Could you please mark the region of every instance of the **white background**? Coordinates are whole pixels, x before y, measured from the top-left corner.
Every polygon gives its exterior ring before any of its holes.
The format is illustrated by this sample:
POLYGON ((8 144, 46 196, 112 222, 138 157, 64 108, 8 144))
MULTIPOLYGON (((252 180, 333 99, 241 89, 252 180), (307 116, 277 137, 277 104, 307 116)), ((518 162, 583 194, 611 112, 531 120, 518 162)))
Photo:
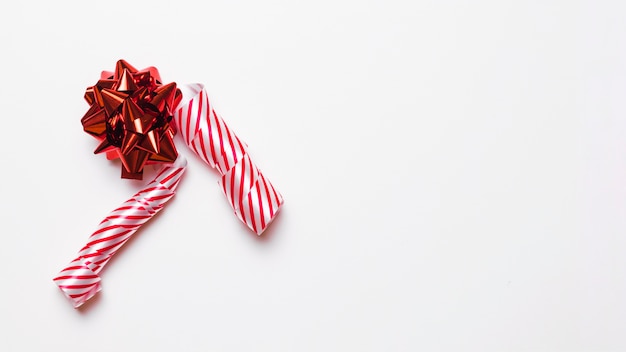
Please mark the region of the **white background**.
POLYGON ((3 2, 0 6, 0 148, 1 152, 0 351, 626 351, 626 8, 624 1, 368 1, 322 0, 306 2, 276 1, 165 1, 3 2), (92 153, 98 142, 82 131, 80 119, 88 108, 82 97, 86 87, 95 84, 101 70, 111 70, 120 57, 139 68, 155 65, 165 81, 205 83, 218 112, 249 146, 254 159, 285 197, 285 208, 260 239, 237 220, 217 185, 218 174, 181 147, 191 163, 175 198, 160 215, 134 236, 103 271, 103 290, 83 308, 75 311, 51 280, 73 258, 101 219, 138 189, 142 183, 119 179, 119 164, 92 153))

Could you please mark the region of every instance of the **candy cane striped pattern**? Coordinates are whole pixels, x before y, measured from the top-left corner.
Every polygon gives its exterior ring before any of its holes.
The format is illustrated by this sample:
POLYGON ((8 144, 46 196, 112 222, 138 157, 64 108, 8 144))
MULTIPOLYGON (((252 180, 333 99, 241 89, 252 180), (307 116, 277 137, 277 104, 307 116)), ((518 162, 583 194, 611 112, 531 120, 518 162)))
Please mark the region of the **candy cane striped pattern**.
POLYGON ((198 84, 181 87, 184 98, 175 111, 174 118, 180 134, 187 145, 207 163, 212 167, 217 169, 222 176, 219 184, 239 219, 258 235, 264 231, 275 217, 283 203, 283 197, 252 161, 247 152, 247 145, 240 140, 229 128, 211 106, 203 85, 198 84))
POLYGON ((183 157, 179 156, 175 163, 162 169, 153 181, 127 201, 108 215, 100 224, 97 229, 90 237, 86 246, 81 249, 78 255, 54 280, 61 290, 72 302, 76 309, 100 291, 100 272, 111 258, 136 231, 142 225, 159 212, 174 195, 178 184, 184 172, 187 162, 183 157))

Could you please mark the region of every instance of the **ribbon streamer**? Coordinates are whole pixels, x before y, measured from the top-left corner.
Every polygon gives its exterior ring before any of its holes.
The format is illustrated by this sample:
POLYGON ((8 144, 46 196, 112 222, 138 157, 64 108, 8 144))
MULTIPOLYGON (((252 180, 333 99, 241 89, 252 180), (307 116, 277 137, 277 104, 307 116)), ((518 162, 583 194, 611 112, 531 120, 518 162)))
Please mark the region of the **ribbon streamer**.
POLYGON ((247 145, 240 140, 225 123, 212 107, 202 84, 191 84, 180 88, 183 94, 183 98, 178 106, 174 111, 174 120, 185 143, 203 160, 222 175, 219 184, 238 218, 259 236, 275 218, 284 201, 282 196, 251 159, 247 150, 247 145))
POLYGON ((76 309, 101 290, 101 279, 99 274, 111 258, 136 231, 142 225, 149 220, 164 207, 167 202, 175 195, 178 184, 185 170, 187 161, 180 155, 172 166, 164 166, 155 178, 144 188, 108 215, 99 225, 97 230, 90 236, 89 241, 80 251, 77 258, 73 261, 55 277, 54 281, 73 304, 76 309))

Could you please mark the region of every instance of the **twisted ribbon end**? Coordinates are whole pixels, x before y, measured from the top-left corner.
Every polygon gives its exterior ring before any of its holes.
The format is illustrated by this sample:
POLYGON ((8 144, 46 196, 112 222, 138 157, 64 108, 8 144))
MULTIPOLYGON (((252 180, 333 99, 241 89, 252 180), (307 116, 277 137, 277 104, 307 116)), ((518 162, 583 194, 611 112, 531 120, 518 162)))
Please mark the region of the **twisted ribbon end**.
MULTIPOLYGON (((271 196, 263 197, 259 197, 258 207, 251 207, 247 217, 244 209, 236 208, 235 213, 240 220, 245 223, 249 229, 253 231, 257 236, 261 236, 263 233, 277 217, 284 203, 284 200, 282 196, 279 192, 275 191, 271 196)), ((247 203, 245 207, 250 206, 247 203)))
POLYGON ((92 272, 90 275, 64 275, 64 272, 61 272, 60 275, 53 279, 61 291, 71 302, 74 308, 78 308, 95 295, 101 290, 101 278, 92 272))
POLYGON ((101 279, 97 273, 98 269, 92 265, 94 263, 86 262, 83 257, 78 257, 73 261, 64 269, 53 280, 65 295, 72 303, 75 309, 79 307, 101 290, 101 279))
POLYGON ((257 230, 256 232, 258 236, 262 236, 261 235, 270 225, 278 215, 284 203, 284 199, 280 193, 277 193, 278 203, 277 207, 274 211, 274 212, 266 221, 265 227, 262 228, 257 230))

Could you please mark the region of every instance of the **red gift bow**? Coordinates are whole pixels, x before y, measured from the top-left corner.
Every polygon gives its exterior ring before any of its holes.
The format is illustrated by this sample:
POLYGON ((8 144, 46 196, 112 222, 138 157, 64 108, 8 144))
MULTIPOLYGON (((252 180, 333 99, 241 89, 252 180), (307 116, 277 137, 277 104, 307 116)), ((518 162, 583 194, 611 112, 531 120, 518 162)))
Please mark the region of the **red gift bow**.
POLYGON ((87 88, 85 99, 91 106, 81 121, 84 130, 101 141, 94 153, 106 152, 108 159, 120 158, 122 162, 122 178, 142 179, 144 166, 149 162, 158 162, 171 163, 175 161, 178 154, 173 141, 174 131, 171 122, 174 109, 183 97, 180 90, 176 88, 176 83, 162 84, 158 70, 154 67, 138 70, 124 60, 118 60, 114 72, 103 71, 100 79, 94 86, 87 88))

